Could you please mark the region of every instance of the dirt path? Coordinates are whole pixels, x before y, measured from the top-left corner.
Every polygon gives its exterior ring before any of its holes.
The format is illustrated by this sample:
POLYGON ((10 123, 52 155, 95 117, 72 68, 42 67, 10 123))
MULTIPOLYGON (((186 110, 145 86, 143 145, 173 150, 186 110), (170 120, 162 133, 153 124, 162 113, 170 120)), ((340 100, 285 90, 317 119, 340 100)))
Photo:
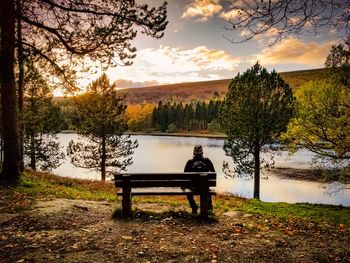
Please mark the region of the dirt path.
POLYGON ((144 211, 157 211, 158 213, 142 213, 133 219, 112 219, 111 215, 113 211, 119 204, 78 200, 55 199, 39 201, 33 210, 16 214, 0 214, 0 262, 213 262, 350 262, 350 236, 348 230, 324 224, 317 224, 301 221, 279 221, 275 219, 235 212, 230 212, 217 216, 217 220, 204 222, 192 217, 186 212, 184 207, 176 207, 182 211, 165 213, 170 207, 153 204, 137 205, 144 211))

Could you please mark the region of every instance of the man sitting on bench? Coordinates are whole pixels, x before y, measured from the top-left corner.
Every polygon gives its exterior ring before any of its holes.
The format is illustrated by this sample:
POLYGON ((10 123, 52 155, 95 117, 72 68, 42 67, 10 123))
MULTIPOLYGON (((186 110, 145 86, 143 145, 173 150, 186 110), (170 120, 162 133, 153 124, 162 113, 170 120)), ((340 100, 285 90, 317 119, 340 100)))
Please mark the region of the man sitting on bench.
MULTIPOLYGON (((215 170, 213 164, 209 158, 207 158, 203 157, 203 149, 201 145, 197 145, 194 147, 193 154, 193 159, 188 160, 184 169, 184 172, 215 172, 215 170)), ((198 207, 194 199, 193 194, 189 194, 188 193, 187 198, 192 209, 192 213, 197 213, 198 207)), ((208 195, 208 209, 212 211, 212 206, 211 195, 208 195)), ((194 191, 199 191, 199 189, 191 189, 194 191)))

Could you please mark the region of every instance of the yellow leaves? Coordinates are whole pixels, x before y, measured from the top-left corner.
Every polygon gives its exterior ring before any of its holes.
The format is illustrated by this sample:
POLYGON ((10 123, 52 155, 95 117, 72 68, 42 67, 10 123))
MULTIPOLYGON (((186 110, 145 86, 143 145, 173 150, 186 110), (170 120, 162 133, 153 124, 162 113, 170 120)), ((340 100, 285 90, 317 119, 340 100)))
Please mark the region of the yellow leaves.
POLYGON ((345 232, 346 230, 346 228, 344 224, 339 224, 338 229, 339 232, 345 232))
POLYGON ((296 93, 296 100, 297 110, 295 118, 290 121, 287 132, 283 134, 282 139, 291 141, 295 145, 306 143, 305 144, 314 149, 318 149, 323 152, 328 149, 332 149, 341 157, 345 153, 350 151, 350 90, 338 83, 327 80, 310 81, 302 85, 296 93))
POLYGON ((126 118, 130 126, 138 124, 148 120, 152 115, 153 109, 155 108, 156 104, 152 103, 145 103, 141 104, 129 104, 126 110, 126 118))
POLYGON ((125 240, 129 241, 133 240, 133 237, 129 236, 121 236, 122 239, 125 240))

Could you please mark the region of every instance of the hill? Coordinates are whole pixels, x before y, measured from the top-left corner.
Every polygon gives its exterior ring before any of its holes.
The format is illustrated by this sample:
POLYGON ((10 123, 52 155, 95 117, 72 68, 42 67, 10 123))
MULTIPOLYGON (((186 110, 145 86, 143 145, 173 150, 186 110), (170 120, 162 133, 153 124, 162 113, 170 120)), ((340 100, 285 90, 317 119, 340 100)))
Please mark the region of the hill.
MULTIPOLYGON (((152 102, 156 103, 159 101, 176 101, 189 102, 193 100, 210 100, 217 93, 221 98, 225 95, 231 79, 222 79, 224 80, 203 81, 164 85, 139 88, 124 89, 120 91, 121 95, 126 95, 127 102, 131 104, 136 104, 144 102, 152 102)), ((279 73, 292 88, 296 88, 302 84, 308 81, 323 78, 325 73, 325 69, 313 69, 311 70, 307 70, 279 73)))
MULTIPOLYGON (((195 100, 209 100, 216 94, 220 97, 224 97, 231 79, 223 79, 221 80, 205 81, 174 84, 163 85, 147 87, 124 89, 120 91, 121 96, 126 96, 126 100, 128 104, 139 104, 145 102, 157 103, 160 101, 176 101, 189 102, 195 100)), ((325 69, 313 69, 309 70, 305 70, 279 73, 291 87, 295 88, 308 81, 323 78, 326 71, 325 69)), ((69 104, 71 100, 60 97, 55 97, 55 101, 61 104, 69 104)))

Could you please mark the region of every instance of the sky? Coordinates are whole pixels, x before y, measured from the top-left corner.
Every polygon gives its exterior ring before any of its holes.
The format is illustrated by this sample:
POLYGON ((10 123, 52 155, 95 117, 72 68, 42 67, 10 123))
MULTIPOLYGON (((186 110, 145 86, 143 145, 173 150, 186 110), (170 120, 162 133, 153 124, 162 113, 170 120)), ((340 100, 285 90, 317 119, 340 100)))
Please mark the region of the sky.
MULTIPOLYGON (((140 87, 176 83, 234 78, 238 72, 243 72, 249 68, 258 61, 265 68, 282 72, 318 68, 323 67, 325 59, 332 45, 340 43, 342 38, 332 29, 324 30, 316 34, 297 36, 292 35, 272 46, 267 45, 274 35, 273 30, 250 41, 238 44, 232 43, 226 39, 238 38, 239 32, 225 31, 226 20, 233 15, 229 5, 225 4, 223 0, 168 0, 168 25, 163 38, 159 39, 154 39, 140 33, 132 43, 138 50, 132 66, 122 66, 110 69, 106 72, 111 81, 116 81, 118 88, 140 87)), ((96 74, 85 78, 79 82, 80 87, 86 86, 90 82, 97 78, 96 74)), ((136 2, 147 2, 151 6, 158 6, 164 1, 152 0, 144 0, 136 2)))

